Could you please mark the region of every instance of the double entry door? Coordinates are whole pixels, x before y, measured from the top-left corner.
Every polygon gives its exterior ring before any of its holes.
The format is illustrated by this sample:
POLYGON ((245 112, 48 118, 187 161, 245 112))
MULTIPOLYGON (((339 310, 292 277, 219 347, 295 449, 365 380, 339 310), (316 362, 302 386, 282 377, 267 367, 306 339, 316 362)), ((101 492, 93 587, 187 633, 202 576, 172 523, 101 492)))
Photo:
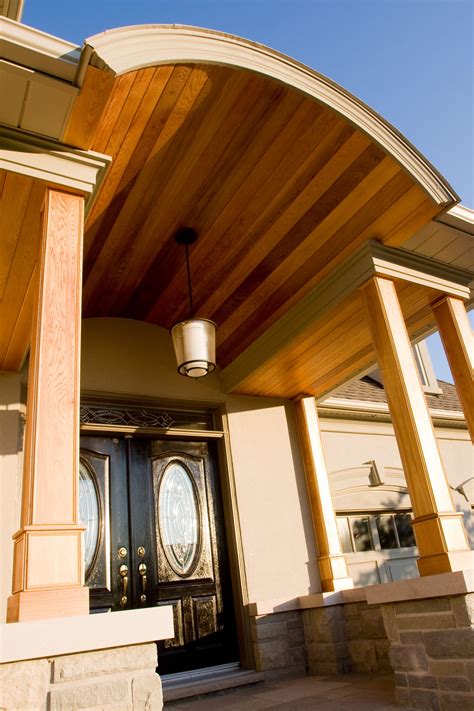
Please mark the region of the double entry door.
POLYGON ((158 643, 160 673, 178 672, 237 660, 238 656, 221 496, 213 442, 187 442, 123 436, 82 436, 80 459, 80 516, 85 527, 85 555, 86 583, 90 589, 91 612, 113 611, 161 605, 173 605, 175 637, 158 643))

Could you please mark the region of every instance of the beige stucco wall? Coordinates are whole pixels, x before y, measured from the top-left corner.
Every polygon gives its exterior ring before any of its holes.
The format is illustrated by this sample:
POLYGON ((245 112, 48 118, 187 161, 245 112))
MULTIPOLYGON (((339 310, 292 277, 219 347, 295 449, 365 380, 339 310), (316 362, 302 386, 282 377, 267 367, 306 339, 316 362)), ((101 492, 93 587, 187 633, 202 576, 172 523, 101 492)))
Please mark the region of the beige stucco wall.
POLYGON ((145 323, 122 319, 90 319, 83 322, 82 335, 82 390, 97 391, 171 399, 179 401, 223 404, 227 411, 235 482, 249 600, 290 599, 319 589, 319 579, 315 561, 316 557, 292 403, 249 397, 229 397, 221 391, 219 377, 215 373, 197 382, 178 375, 170 336, 166 330, 145 323))
POLYGON ((0 551, 1 558, 0 593, 0 622, 5 621, 7 597, 11 594, 12 565, 13 553, 12 534, 19 528, 20 512, 23 437, 23 425, 22 414, 24 410, 21 400, 21 381, 20 376, 13 374, 0 373, 0 551))
MULTIPOLYGON (((356 421, 344 419, 330 419, 324 417, 324 409, 320 408, 321 425, 323 444, 329 474, 359 467, 374 459, 383 478, 384 469, 402 470, 402 466, 392 425, 390 423, 367 421, 356 421)), ((472 522, 471 506, 474 506, 474 499, 469 501, 454 489, 474 476, 474 467, 473 448, 467 429, 458 429, 446 427, 435 427, 435 433, 455 505, 464 512, 465 522, 471 537, 471 543, 474 548, 474 526, 472 522)), ((365 495, 358 494, 358 503, 360 510, 370 507, 369 501, 374 502, 374 489, 365 495)), ((387 499, 387 494, 381 489, 381 501, 387 499)), ((339 477, 338 488, 343 489, 342 477, 339 477)), ((354 479, 346 485, 354 484, 354 479)))

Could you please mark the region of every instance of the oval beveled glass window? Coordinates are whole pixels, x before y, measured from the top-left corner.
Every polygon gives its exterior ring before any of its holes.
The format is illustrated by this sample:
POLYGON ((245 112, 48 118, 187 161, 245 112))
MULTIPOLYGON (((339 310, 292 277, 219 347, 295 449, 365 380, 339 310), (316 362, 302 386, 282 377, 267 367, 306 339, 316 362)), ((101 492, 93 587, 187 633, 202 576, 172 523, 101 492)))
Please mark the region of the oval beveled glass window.
POLYGON ((181 576, 185 576, 192 571, 199 545, 199 532, 200 528, 199 511, 194 487, 189 472, 181 463, 174 461, 168 465, 163 475, 158 497, 159 529, 162 543, 167 560, 174 572, 181 576))
POLYGON ((100 505, 98 491, 92 474, 87 466, 81 460, 79 471, 79 517, 81 524, 85 526, 84 537, 84 559, 86 574, 87 578, 95 558, 99 543, 100 525, 100 505))

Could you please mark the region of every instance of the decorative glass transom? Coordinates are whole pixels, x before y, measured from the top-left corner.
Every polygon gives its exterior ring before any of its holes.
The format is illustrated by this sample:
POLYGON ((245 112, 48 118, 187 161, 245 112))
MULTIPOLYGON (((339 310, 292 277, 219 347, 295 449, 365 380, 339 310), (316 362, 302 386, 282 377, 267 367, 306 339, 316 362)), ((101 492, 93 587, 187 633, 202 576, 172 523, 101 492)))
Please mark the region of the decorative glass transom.
POLYGON ((167 467, 163 475, 158 496, 159 528, 164 551, 169 564, 178 575, 185 576, 192 570, 199 544, 199 511, 194 488, 189 472, 180 462, 173 461, 167 467))
POLYGON ((94 561, 99 542, 100 524, 100 507, 97 488, 92 475, 88 468, 81 460, 79 471, 79 516, 81 524, 86 527, 84 534, 84 557, 86 578, 94 561))

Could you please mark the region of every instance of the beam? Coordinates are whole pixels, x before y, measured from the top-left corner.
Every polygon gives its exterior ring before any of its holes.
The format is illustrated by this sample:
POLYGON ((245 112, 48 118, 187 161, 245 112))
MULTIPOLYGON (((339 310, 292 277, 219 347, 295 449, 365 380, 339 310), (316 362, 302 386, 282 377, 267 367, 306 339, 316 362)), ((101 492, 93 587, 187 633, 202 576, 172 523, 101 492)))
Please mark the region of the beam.
POLYGON ((474 338, 463 301, 449 296, 446 296, 433 304, 433 309, 442 341, 465 417, 472 440, 474 443, 474 338))
POLYGON ((52 617, 88 614, 88 588, 84 587, 83 552, 83 526, 79 525, 78 513, 79 411, 79 375, 84 197, 49 188, 46 192, 42 223, 42 237, 40 249, 40 276, 36 296, 29 372, 21 517, 21 528, 14 536, 13 594, 8 601, 7 621, 11 622, 52 617))
POLYGON ((318 551, 318 562, 321 579, 322 592, 337 591, 353 587, 353 582, 348 573, 346 559, 341 547, 337 528, 336 519, 331 497, 328 474, 323 452, 319 423, 315 399, 311 397, 296 400, 295 404, 300 441, 303 458, 314 532, 318 551))
POLYGON ((413 525, 420 555, 418 565, 421 576, 467 569, 474 567, 474 552, 470 550, 461 514, 455 510, 413 354, 394 284, 391 280, 375 276, 361 289, 366 311, 367 319, 378 361, 384 380, 384 386, 415 516, 413 525))

